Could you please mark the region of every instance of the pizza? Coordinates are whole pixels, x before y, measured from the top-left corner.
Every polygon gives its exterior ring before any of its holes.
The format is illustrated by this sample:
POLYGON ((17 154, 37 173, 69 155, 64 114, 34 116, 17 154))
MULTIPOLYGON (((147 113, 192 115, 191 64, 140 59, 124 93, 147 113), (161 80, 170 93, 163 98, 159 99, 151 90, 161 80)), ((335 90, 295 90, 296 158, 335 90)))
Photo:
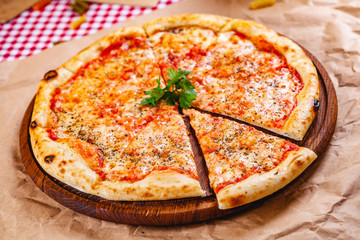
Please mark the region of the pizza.
POLYGON ((46 73, 40 83, 36 96, 29 129, 32 151, 40 166, 51 176, 81 191, 111 200, 130 201, 162 200, 208 196, 206 183, 199 180, 199 174, 204 172, 199 161, 205 161, 210 185, 218 199, 220 209, 233 208, 262 198, 282 188, 300 174, 316 158, 316 154, 309 149, 296 145, 296 141, 304 139, 319 106, 319 84, 316 69, 302 49, 292 41, 255 22, 205 14, 183 14, 152 20, 140 26, 125 27, 97 41, 57 68, 46 73), (173 81, 171 77, 175 70, 186 74, 197 95, 190 108, 185 110, 181 102, 159 100, 158 105, 142 104, 151 92, 160 91, 173 81))
POLYGON ((212 116, 206 113, 202 113, 193 109, 185 110, 185 114, 189 116, 191 125, 194 129, 205 159, 209 175, 210 184, 217 197, 220 209, 227 209, 242 205, 262 198, 278 190, 290 182, 301 173, 304 169, 308 167, 317 156, 314 152, 306 148, 301 147, 287 140, 276 137, 255 129, 253 127, 221 117, 212 116))

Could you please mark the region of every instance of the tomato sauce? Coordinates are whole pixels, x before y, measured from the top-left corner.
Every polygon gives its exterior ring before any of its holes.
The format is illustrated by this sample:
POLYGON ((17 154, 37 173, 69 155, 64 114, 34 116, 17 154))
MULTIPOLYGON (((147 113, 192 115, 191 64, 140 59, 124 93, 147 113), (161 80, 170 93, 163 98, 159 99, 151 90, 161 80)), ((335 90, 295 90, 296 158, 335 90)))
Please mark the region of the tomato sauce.
POLYGON ((68 141, 71 145, 83 158, 87 163, 90 168, 96 172, 102 172, 98 169, 101 169, 104 165, 104 159, 101 152, 100 151, 96 146, 89 143, 81 140, 79 139, 68 139, 68 141))
POLYGON ((206 51, 203 49, 197 46, 193 46, 190 50, 185 56, 186 59, 191 59, 195 61, 199 61, 201 57, 206 55, 206 51))
POLYGON ((49 128, 49 129, 46 130, 46 132, 47 132, 50 139, 54 141, 57 141, 55 140, 59 139, 55 130, 49 128))
POLYGON ((60 88, 56 88, 52 98, 50 101, 50 108, 53 112, 60 111, 61 111, 61 103, 64 99, 63 98, 60 94, 61 94, 61 90, 60 88))
POLYGON ((260 173, 260 169, 256 168, 253 168, 245 174, 240 177, 235 179, 236 180, 231 181, 227 181, 222 183, 215 187, 214 191, 217 193, 222 189, 229 185, 234 184, 238 182, 242 181, 253 175, 257 173, 260 173))
POLYGON ((105 57, 116 56, 120 54, 126 50, 130 48, 140 48, 138 47, 144 48, 148 48, 145 40, 143 37, 128 37, 122 39, 117 42, 112 44, 103 50, 100 56, 101 57, 105 57), (124 45, 125 43, 129 45, 125 46, 124 45))

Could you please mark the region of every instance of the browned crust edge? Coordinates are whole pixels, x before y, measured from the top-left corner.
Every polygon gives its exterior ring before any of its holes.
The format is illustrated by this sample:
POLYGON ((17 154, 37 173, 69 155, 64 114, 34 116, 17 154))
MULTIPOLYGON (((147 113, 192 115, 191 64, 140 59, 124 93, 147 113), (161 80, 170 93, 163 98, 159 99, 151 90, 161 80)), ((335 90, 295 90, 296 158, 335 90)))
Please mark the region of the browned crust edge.
POLYGON ((301 147, 298 151, 291 151, 284 161, 276 167, 268 172, 255 174, 242 181, 226 187, 220 190, 217 194, 218 203, 220 209, 228 209, 243 205, 265 197, 279 190, 288 184, 298 176, 316 159, 317 155, 309 149, 301 147))
POLYGON ((286 122, 283 128, 279 129, 275 128, 269 128, 260 124, 254 123, 250 123, 255 125, 285 136, 289 137, 295 140, 302 140, 314 119, 316 115, 316 112, 314 106, 314 100, 319 100, 319 81, 316 68, 315 67, 311 60, 303 50, 303 49, 291 40, 278 34, 265 26, 253 21, 237 19, 233 19, 224 26, 220 32, 235 31, 242 33, 249 37, 260 37, 273 45, 286 59, 288 64, 294 68, 299 74, 303 82, 304 86, 297 97, 297 105, 286 122))

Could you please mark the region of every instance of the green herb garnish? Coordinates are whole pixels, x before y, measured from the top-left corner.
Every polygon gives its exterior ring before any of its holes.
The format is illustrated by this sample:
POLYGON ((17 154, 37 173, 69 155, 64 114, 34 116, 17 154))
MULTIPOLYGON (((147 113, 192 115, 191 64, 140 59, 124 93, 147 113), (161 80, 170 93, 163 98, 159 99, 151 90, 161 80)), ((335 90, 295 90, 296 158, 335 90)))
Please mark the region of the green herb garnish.
POLYGON ((187 109, 191 106, 191 102, 196 99, 197 92, 195 90, 195 86, 191 83, 187 77, 190 73, 189 71, 182 71, 180 68, 177 72, 170 68, 168 76, 169 78, 167 86, 165 88, 161 88, 160 83, 160 76, 157 80, 158 86, 154 88, 154 89, 150 91, 146 91, 145 94, 149 95, 150 97, 143 99, 141 102, 142 105, 151 104, 152 107, 156 106, 160 100, 166 100, 166 104, 174 106, 176 102, 179 102, 181 108, 187 109))

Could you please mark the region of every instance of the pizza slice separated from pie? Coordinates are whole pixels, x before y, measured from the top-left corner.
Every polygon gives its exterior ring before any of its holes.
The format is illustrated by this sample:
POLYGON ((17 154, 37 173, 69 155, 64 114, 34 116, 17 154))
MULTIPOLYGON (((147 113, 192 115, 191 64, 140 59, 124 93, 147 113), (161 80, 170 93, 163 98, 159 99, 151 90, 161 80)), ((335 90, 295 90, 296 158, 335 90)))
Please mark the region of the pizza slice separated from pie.
POLYGON ((186 14, 184 15, 178 15, 156 19, 152 21, 146 22, 143 26, 148 35, 155 55, 158 60, 164 79, 167 80, 168 73, 168 69, 192 71, 197 61, 206 54, 207 47, 215 41, 218 31, 222 28, 229 19, 224 17, 202 14, 186 14))
POLYGON ((226 209, 235 207, 252 202, 269 195, 280 189, 289 183, 305 170, 317 156, 314 152, 306 148, 297 146, 289 141, 273 136, 264 133, 249 126, 221 117, 217 117, 192 109, 184 111, 186 115, 190 117, 190 124, 194 129, 205 159, 209 174, 210 184, 217 196, 219 208, 226 209))
POLYGON ((208 49, 206 55, 202 57, 195 67, 190 77, 198 92, 197 98, 192 105, 200 109, 229 116, 297 140, 302 140, 315 117, 319 96, 319 84, 316 70, 312 62, 298 45, 262 25, 247 20, 232 20, 225 25, 218 34, 216 40, 208 49))

